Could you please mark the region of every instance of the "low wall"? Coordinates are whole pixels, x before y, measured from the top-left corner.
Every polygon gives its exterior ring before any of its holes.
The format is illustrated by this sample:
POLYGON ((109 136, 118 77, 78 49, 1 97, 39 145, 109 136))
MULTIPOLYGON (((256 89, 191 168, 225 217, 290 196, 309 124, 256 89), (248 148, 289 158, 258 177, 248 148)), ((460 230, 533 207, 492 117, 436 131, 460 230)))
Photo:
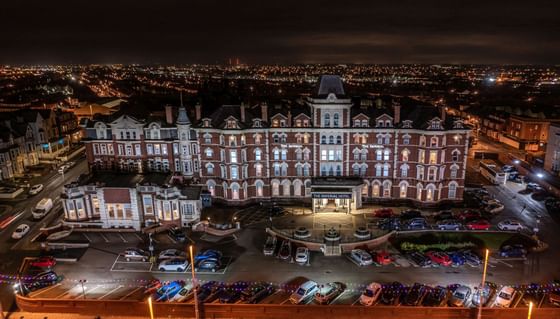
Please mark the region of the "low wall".
MULTIPOLYGON (((437 307, 401 307, 383 306, 367 307, 344 305, 319 306, 315 305, 288 305, 266 304, 261 305, 231 304, 203 304, 200 310, 201 318, 261 318, 282 319, 286 318, 297 319, 319 319, 330 318, 361 319, 365 318, 388 319, 402 318, 413 319, 477 319, 477 309, 437 307)), ((117 301, 107 300, 103 301, 82 299, 69 300, 59 299, 41 299, 29 298, 17 295, 16 302, 20 310, 28 312, 57 313, 78 313, 82 315, 103 316, 109 315, 114 316, 124 315, 148 318, 148 306, 146 302, 140 301, 117 301)), ((194 304, 178 303, 154 303, 154 315, 158 318, 195 318, 194 304)), ((518 319, 527 318, 527 309, 507 309, 485 308, 482 313, 482 318, 489 319, 518 319)), ((542 308, 533 310, 533 318, 560 318, 560 308, 542 308)))
POLYGON ((0 199, 12 199, 16 197, 22 193, 24 192, 23 188, 17 188, 14 192, 8 193, 0 193, 0 199))

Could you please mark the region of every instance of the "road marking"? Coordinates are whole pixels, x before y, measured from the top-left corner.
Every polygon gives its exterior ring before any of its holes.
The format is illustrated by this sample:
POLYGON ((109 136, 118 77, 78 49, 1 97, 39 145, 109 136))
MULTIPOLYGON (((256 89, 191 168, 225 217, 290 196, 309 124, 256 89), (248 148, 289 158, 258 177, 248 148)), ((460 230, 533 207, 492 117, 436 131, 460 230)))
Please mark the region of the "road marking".
POLYGON ((168 234, 167 233, 167 237, 174 243, 177 243, 177 241, 172 237, 168 234))
POLYGON ((142 237, 140 237, 137 233, 133 233, 142 243, 144 241, 142 237))
POLYGON ((117 232, 117 233, 120 237, 124 243, 128 243, 128 242, 120 232, 117 232))
POLYGON ((86 233, 82 233, 82 234, 91 244, 92 241, 87 235, 86 233))
POLYGON ((105 240, 106 243, 109 243, 109 240, 103 233, 99 233, 101 237, 105 240))
POLYGON ((120 298, 119 300, 122 300, 127 298, 139 290, 143 288, 144 287, 138 287, 136 288, 126 295, 120 298))
POLYGON ((42 294, 55 288, 59 286, 61 286, 61 284, 59 283, 56 284, 51 286, 47 288, 41 290, 36 293, 38 294, 33 294, 32 297, 36 297, 42 294))
POLYGON ((120 285, 115 288, 111 290, 102 296, 97 299, 100 300, 116 291, 117 290, 125 286, 120 285))

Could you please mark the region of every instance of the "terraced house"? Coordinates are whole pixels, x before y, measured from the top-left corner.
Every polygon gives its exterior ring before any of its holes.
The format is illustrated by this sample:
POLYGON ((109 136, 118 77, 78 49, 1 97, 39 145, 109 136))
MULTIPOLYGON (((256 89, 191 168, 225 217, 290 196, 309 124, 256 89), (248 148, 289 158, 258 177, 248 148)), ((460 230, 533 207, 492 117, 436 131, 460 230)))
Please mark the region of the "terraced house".
POLYGON ((363 201, 376 202, 400 200, 423 206, 449 201, 457 201, 462 198, 470 129, 463 126, 462 120, 449 118, 442 109, 405 97, 383 96, 348 96, 338 75, 320 76, 316 90, 311 94, 292 101, 265 101, 252 105, 223 105, 218 108, 194 106, 194 124, 189 119, 186 108, 179 107, 177 119, 173 119, 172 110, 166 111, 166 119, 137 119, 124 115, 111 122, 90 121, 86 128, 87 155, 90 165, 97 170, 120 170, 141 172, 164 171, 185 177, 207 189, 215 200, 238 204, 267 200, 276 201, 289 201, 298 200, 312 203, 314 211, 331 210, 345 212, 361 207, 363 201))

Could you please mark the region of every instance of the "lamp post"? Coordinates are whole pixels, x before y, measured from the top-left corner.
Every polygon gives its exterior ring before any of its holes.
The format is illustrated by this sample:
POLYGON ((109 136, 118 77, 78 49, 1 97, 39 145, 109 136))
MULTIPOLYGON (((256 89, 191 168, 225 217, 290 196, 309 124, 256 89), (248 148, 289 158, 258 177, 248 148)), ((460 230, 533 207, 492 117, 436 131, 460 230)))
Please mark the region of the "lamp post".
POLYGON ((489 252, 488 248, 487 250, 486 248, 485 253, 482 280, 480 288, 479 299, 478 315, 477 316, 478 319, 481 319, 482 314, 483 300, 484 287, 486 278, 487 267, 489 252))
POLYGON ((80 285, 81 284, 83 299, 86 299, 85 289, 84 284, 85 283, 88 281, 84 279, 80 279, 82 280, 79 280, 80 285))
POLYGON ((533 302, 530 302, 529 305, 527 319, 531 319, 532 312, 533 306, 533 302))
POLYGON ((190 245, 189 248, 190 258, 191 264, 191 268, 192 282, 194 295, 195 313, 195 318, 198 319, 200 318, 199 311, 199 303, 197 289, 195 273, 194 266, 194 262, 193 245, 190 245))
POLYGON ((150 319, 154 319, 154 315, 152 302, 152 298, 151 295, 148 299, 148 304, 150 316, 150 319))

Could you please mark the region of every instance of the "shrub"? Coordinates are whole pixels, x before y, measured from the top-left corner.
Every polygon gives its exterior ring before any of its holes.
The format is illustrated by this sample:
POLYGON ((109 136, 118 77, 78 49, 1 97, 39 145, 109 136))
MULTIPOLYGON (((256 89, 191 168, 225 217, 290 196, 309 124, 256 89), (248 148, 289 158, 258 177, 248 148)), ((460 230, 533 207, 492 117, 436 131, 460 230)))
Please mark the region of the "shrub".
POLYGON ((461 249, 477 247, 473 242, 450 242, 431 244, 420 244, 409 242, 401 242, 400 248, 403 252, 407 252, 414 251, 424 252, 428 250, 439 250, 443 251, 461 249))

